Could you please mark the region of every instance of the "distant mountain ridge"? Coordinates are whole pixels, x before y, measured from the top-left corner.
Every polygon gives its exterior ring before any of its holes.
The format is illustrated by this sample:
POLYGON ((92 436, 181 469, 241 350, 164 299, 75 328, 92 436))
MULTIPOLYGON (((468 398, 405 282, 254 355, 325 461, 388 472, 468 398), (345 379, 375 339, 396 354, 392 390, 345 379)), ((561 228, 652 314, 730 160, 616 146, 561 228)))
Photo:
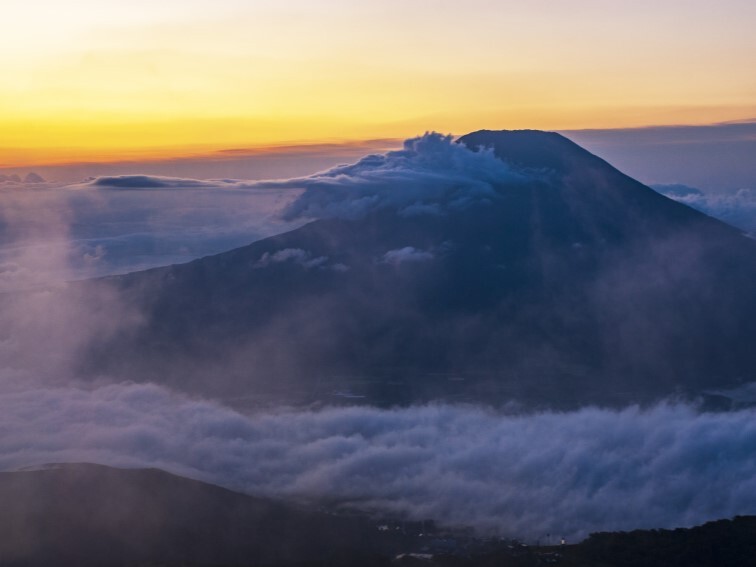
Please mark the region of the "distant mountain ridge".
MULTIPOLYGON (((83 367, 87 372, 134 376, 220 397, 254 396, 292 402, 337 402, 340 392, 378 405, 429 400, 502 402, 515 399, 538 405, 574 406, 586 403, 627 403, 754 381, 756 325, 756 244, 734 228, 656 193, 558 134, 535 131, 480 131, 463 136, 457 142, 475 152, 485 149, 510 166, 516 175, 491 182, 489 191, 458 205, 464 186, 455 189, 449 202, 367 210, 358 218, 326 218, 235 250, 189 263, 107 279, 145 318, 140 328, 96 345, 83 367)), ((368 173, 373 162, 384 167, 378 159, 361 164, 368 173)))

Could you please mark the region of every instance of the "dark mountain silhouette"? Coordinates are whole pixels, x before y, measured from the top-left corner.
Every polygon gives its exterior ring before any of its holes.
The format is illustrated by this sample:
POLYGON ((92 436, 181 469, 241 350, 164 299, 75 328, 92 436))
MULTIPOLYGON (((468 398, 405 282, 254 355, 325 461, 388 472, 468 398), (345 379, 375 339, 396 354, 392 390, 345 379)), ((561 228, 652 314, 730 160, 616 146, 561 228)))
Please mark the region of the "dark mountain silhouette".
POLYGON ((346 557, 370 565, 375 527, 363 519, 342 517, 300 509, 273 501, 255 498, 153 469, 120 469, 88 464, 64 464, 38 470, 0 473, 0 565, 28 565, 217 565, 221 564, 274 565, 314 562, 339 564, 346 557))
POLYGON ((488 148, 523 174, 525 181, 494 183, 494 194, 461 207, 444 202, 440 214, 409 215, 386 206, 354 219, 327 218, 235 250, 187 263, 106 280, 143 313, 144 325, 96 345, 86 358, 86 370, 166 382, 177 387, 223 397, 250 396, 300 401, 362 399, 375 403, 402 403, 430 399, 501 401, 513 398, 539 404, 625 403, 754 380, 756 325, 756 244, 734 228, 656 193, 558 134, 535 131, 479 131, 457 140, 473 150, 488 148))
MULTIPOLYGON (((596 533, 577 545, 529 546, 513 542, 471 538, 469 532, 460 532, 459 546, 442 548, 430 538, 421 536, 412 522, 407 533, 381 533, 369 519, 355 515, 347 517, 300 509, 283 503, 256 498, 154 469, 120 469, 90 464, 58 464, 34 470, 0 472, 0 565, 17 567, 68 566, 203 566, 325 567, 413 565, 460 567, 527 567, 552 563, 580 567, 639 566, 752 566, 756 543, 756 517, 737 517, 686 529, 596 533), (403 552, 420 549, 423 555, 403 552)), ((430 523, 419 523, 425 530, 430 523)))
POLYGON ((681 528, 670 530, 637 530, 629 532, 595 533, 567 553, 581 560, 580 565, 602 565, 614 567, 631 567, 642 565, 649 567, 736 567, 756 564, 756 516, 738 516, 731 520, 727 519, 710 522, 689 529, 681 528))

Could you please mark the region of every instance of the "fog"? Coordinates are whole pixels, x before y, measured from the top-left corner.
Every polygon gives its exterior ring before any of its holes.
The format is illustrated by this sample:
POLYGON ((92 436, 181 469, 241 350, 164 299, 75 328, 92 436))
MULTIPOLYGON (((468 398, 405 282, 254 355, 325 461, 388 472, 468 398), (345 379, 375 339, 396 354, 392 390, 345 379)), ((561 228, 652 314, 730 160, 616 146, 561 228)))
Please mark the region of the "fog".
MULTIPOLYGON (((112 176, 65 187, 41 183, 27 189, 4 188, 1 193, 0 283, 2 287, 0 351, 0 469, 10 470, 54 462, 85 461, 127 467, 156 467, 246 492, 389 516, 434 520, 449 526, 473 526, 480 532, 534 539, 557 532, 574 541, 596 530, 688 526, 714 519, 756 512, 756 411, 708 413, 691 404, 669 401, 645 408, 604 409, 588 407, 569 412, 523 411, 514 406, 493 410, 467 405, 433 404, 390 409, 365 407, 279 408, 242 414, 218 400, 196 398, 134 377, 126 382, 102 375, 85 383, 77 373, 77 358, 94 344, 143 323, 140 310, 114 293, 107 280, 87 289, 65 286, 65 281, 183 261, 231 248, 301 225, 306 219, 333 216, 357 217, 365 211, 388 206, 403 215, 436 215, 489 197, 490 180, 504 177, 516 186, 522 176, 489 154, 453 146, 447 137, 432 135, 408 141, 403 149, 305 177, 259 182, 188 180, 149 176, 112 176), (66 289, 65 301, 55 292, 66 289)), ((257 268, 290 262, 314 270, 329 259, 299 248, 286 248, 258 259, 257 268)), ((439 251, 408 246, 391 249, 376 261, 406 267, 430 262, 439 251)), ((729 201, 730 207, 753 214, 751 199, 729 201)))
POLYGON ((678 184, 653 186, 657 191, 671 198, 739 228, 751 236, 756 236, 756 188, 742 188, 734 192, 716 193, 706 193, 698 189, 678 184))
POLYGON ((756 413, 752 410, 729 413, 701 413, 686 404, 661 404, 644 410, 633 406, 620 411, 592 408, 566 413, 510 413, 465 406, 435 405, 388 410, 365 407, 327 408, 317 411, 280 410, 244 416, 216 403, 188 398, 153 385, 119 384, 92 389, 50 388, 6 392, 0 400, 0 467, 7 469, 53 462, 92 462, 131 467, 156 467, 246 492, 397 517, 438 520, 441 524, 473 526, 481 532, 535 539, 549 533, 566 535, 571 541, 598 530, 691 526, 712 519, 756 512, 756 413))
POLYGON ((20 270, 33 271, 35 278, 48 281, 62 281, 122 273, 164 265, 186 262, 201 256, 222 252, 301 225, 303 221, 284 221, 278 212, 301 192, 297 190, 239 190, 234 183, 139 176, 129 177, 97 178, 88 182, 65 186, 53 183, 40 184, 32 188, 20 186, 0 188, 0 289, 14 289, 14 279, 24 286, 29 284, 20 270), (128 185, 118 187, 119 180, 128 185))

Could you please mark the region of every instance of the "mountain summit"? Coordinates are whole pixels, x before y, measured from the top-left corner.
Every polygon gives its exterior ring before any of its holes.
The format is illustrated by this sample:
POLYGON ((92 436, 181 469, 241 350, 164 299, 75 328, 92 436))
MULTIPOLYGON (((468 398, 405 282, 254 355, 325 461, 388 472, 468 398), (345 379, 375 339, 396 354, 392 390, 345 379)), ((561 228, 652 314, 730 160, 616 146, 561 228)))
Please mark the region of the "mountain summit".
POLYGON ((99 344, 86 370, 135 376, 221 397, 251 396, 301 402, 351 400, 387 404, 436 399, 498 402, 515 399, 529 403, 564 406, 589 402, 626 403, 754 380, 756 324, 756 244, 735 229, 654 192, 558 134, 534 131, 479 131, 456 140, 434 134, 408 141, 402 150, 364 159, 303 181, 305 191, 285 214, 316 219, 300 228, 232 251, 192 262, 106 280, 145 318, 140 328, 99 344))
POLYGON ((471 149, 484 148, 491 148, 499 158, 519 167, 533 169, 547 169, 560 173, 564 173, 578 167, 601 163, 603 161, 558 133, 535 130, 503 131, 480 130, 461 137, 456 141, 471 149))

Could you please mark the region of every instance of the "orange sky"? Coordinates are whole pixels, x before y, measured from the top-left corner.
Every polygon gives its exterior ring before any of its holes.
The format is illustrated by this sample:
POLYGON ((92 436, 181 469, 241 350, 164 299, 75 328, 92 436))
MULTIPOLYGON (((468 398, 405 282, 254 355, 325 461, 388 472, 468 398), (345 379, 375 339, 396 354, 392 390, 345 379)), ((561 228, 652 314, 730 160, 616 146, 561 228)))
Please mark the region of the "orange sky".
POLYGON ((519 0, 428 0, 365 2, 342 0, 129 0, 4 0, 5 26, 0 38, 0 166, 158 158, 202 154, 225 148, 278 144, 409 136, 428 130, 461 133, 481 128, 534 128, 553 129, 622 127, 656 124, 699 124, 756 117, 756 4, 750 0, 679 0, 622 2, 618 0, 519 0))

